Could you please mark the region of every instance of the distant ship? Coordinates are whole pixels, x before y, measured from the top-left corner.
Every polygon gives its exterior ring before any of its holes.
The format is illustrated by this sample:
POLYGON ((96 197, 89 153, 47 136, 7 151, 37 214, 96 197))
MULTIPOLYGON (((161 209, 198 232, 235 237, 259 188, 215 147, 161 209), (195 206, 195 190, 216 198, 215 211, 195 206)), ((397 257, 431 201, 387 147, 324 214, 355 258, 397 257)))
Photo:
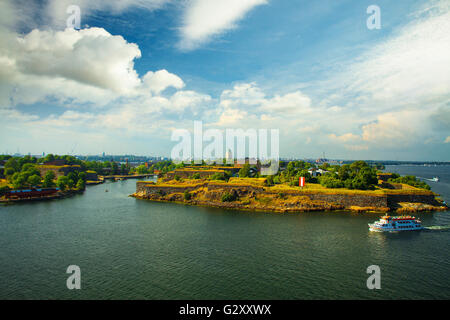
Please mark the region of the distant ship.
POLYGON ((411 216, 400 216, 396 217, 384 216, 380 220, 373 223, 374 224, 369 224, 369 230, 376 232, 385 232, 406 231, 413 231, 425 229, 421 225, 421 221, 411 216))

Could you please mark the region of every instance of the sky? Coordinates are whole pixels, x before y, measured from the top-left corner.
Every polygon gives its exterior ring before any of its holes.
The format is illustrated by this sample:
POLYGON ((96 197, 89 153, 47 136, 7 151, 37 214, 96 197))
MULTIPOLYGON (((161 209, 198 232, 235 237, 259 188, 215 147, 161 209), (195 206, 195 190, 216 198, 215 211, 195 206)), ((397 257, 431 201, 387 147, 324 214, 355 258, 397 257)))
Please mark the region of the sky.
POLYGON ((312 158, 353 159, 440 161, 450 161, 450 24, 450 1, 326 0, 317 1, 295 0, 51 0, 46 1, 2 0, 0 4, 0 153, 127 154, 169 156, 176 143, 170 139, 175 128, 193 130, 194 121, 202 121, 204 129, 280 129, 280 157, 312 158), (380 9, 381 25, 379 29, 369 29, 367 7, 377 5, 380 9), (67 28, 70 4, 80 7, 80 29, 67 28))

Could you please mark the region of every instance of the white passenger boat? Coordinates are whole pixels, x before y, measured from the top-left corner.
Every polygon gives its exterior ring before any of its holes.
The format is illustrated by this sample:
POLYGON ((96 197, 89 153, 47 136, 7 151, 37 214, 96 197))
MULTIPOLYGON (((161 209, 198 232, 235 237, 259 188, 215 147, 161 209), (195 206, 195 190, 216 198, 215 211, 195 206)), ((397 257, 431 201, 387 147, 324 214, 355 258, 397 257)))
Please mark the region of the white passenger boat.
POLYGON ((383 216, 380 220, 373 223, 374 224, 369 224, 369 230, 376 232, 386 232, 407 231, 413 231, 425 229, 421 225, 421 221, 411 216, 397 216, 399 217, 383 216))

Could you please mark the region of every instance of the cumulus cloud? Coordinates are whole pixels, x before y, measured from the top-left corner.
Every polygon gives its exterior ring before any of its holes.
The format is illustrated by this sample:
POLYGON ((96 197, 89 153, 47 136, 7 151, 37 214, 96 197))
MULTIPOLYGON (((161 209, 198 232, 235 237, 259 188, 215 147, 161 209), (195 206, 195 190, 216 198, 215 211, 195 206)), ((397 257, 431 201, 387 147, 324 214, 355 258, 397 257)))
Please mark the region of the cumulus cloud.
POLYGON ((120 93, 126 93, 140 84, 140 80, 134 68, 134 59, 142 57, 137 44, 129 43, 121 36, 113 36, 102 28, 90 28, 77 31, 71 28, 63 31, 42 31, 35 29, 23 37, 17 37, 16 52, 11 52, 11 56, 15 61, 18 71, 24 74, 54 78, 60 77, 81 83, 111 90, 120 93))
POLYGON ((206 104, 212 101, 212 99, 209 95, 201 94, 191 90, 186 91, 179 91, 172 95, 170 99, 170 109, 177 112, 185 110, 186 108, 190 108, 194 111, 197 111, 206 104))
POLYGON ((283 95, 277 94, 270 98, 255 82, 251 83, 243 83, 234 85, 233 89, 224 90, 221 95, 220 100, 220 106, 222 106, 228 117, 234 114, 242 114, 235 112, 228 112, 229 109, 238 110, 243 110, 257 114, 262 114, 261 120, 296 116, 312 113, 311 98, 299 91, 290 92, 283 95))
POLYGON ((182 89, 185 85, 182 79, 176 75, 168 72, 168 71, 164 69, 154 72, 150 71, 145 74, 143 78, 143 82, 145 87, 151 91, 158 94, 170 87, 173 87, 177 89, 182 89))
POLYGON ((374 143, 390 145, 395 144, 407 144, 415 142, 418 137, 423 136, 426 127, 422 120, 423 116, 422 112, 404 111, 382 114, 377 117, 377 120, 372 123, 367 124, 362 127, 362 139, 365 141, 374 143))
POLYGON ((214 36, 220 34, 237 27, 237 22, 243 18, 249 11, 256 7, 267 3, 267 0, 229 0, 225 1, 221 0, 192 0, 188 2, 183 19, 183 24, 181 28, 181 40, 179 44, 180 48, 184 50, 191 50, 210 40, 214 36))

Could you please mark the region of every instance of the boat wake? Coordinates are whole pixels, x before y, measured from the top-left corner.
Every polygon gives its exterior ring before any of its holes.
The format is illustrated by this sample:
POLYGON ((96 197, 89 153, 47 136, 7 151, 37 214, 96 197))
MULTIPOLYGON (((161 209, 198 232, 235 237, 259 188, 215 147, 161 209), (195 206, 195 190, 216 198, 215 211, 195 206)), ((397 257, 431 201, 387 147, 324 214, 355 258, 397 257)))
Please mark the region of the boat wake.
POLYGON ((450 225, 446 225, 448 226, 436 226, 424 227, 425 230, 436 231, 441 231, 450 230, 450 225))

